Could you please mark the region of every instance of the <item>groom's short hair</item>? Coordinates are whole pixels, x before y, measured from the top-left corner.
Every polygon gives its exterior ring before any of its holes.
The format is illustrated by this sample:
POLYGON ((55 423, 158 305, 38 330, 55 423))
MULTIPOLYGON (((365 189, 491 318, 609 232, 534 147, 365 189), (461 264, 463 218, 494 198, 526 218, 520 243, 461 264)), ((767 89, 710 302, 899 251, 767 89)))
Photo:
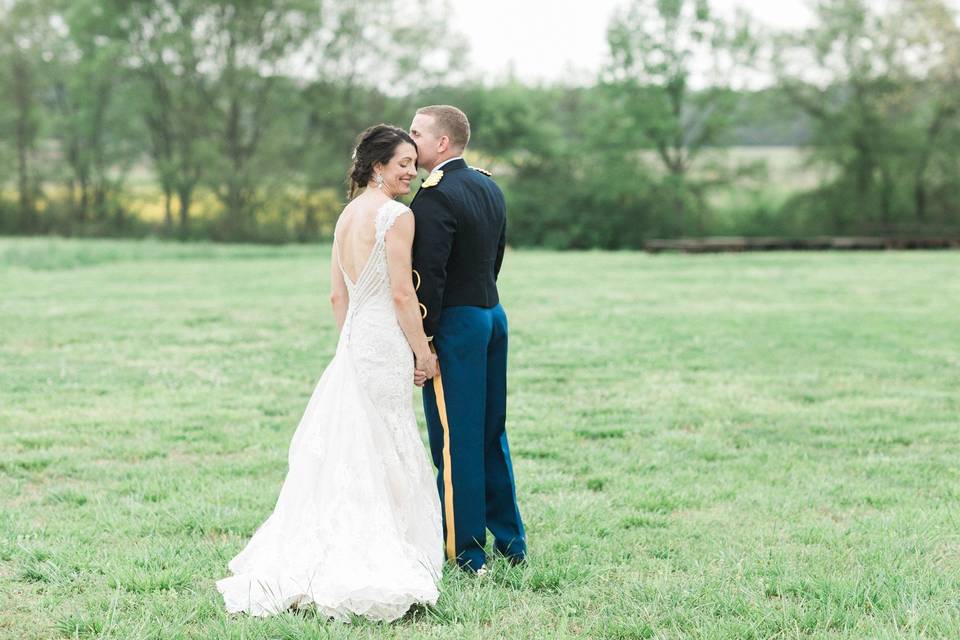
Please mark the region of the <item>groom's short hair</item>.
POLYGON ((447 135, 451 142, 451 146, 462 149, 467 147, 470 137, 470 125, 465 113, 456 107, 448 105, 432 105, 419 108, 416 113, 433 116, 435 125, 441 135, 447 135))

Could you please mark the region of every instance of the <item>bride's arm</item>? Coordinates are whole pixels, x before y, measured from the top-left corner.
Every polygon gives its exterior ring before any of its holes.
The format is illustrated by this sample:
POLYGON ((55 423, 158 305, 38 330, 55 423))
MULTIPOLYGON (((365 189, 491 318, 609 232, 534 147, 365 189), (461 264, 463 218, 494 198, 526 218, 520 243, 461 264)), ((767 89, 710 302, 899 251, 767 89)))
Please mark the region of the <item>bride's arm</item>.
POLYGON ((331 272, 330 276, 331 288, 330 299, 338 329, 338 333, 342 329, 345 321, 349 300, 348 291, 339 265, 339 261, 337 243, 334 239, 331 257, 331 272))
POLYGON ((419 302, 413 285, 411 252, 415 230, 414 215, 401 214, 396 220, 385 236, 385 247, 391 290, 398 319, 401 328, 414 354, 418 367, 431 362, 433 358, 423 327, 419 302))

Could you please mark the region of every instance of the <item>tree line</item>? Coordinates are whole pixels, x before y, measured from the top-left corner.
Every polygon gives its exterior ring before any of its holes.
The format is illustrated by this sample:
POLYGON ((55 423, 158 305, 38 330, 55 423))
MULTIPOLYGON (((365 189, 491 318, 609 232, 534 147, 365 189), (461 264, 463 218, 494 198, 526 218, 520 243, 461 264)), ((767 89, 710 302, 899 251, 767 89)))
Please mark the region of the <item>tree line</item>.
POLYGON ((466 110, 473 124, 472 161, 493 169, 508 198, 512 243, 563 248, 632 248, 651 238, 719 234, 778 235, 934 235, 960 232, 960 24, 947 0, 817 0, 811 26, 787 32, 763 32, 748 15, 718 16, 706 0, 629 0, 614 13, 608 28, 609 59, 589 86, 527 85, 510 78, 489 85, 472 80, 457 34, 451 32, 443 0, 419 6, 414 16, 396 0, 270 0, 0 0, 0 233, 160 236, 231 241, 308 241, 327 237, 345 198, 348 160, 357 132, 380 120, 406 126, 417 105, 448 101, 466 110), (784 189, 777 199, 765 195, 773 185, 762 161, 740 162, 730 147, 766 143, 799 145, 815 185, 784 189), (724 204, 725 195, 750 190, 742 185, 765 185, 752 197, 724 204), (160 212, 152 218, 141 210, 152 202, 160 212))

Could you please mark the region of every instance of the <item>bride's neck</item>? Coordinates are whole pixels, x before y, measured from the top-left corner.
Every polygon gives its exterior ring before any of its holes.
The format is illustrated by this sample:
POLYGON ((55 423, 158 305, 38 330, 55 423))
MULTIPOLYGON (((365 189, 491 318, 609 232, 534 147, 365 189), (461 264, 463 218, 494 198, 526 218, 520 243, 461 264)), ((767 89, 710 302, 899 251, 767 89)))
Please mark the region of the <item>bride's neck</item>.
POLYGON ((377 194, 385 197, 388 199, 394 199, 396 196, 396 194, 392 194, 387 190, 385 186, 382 188, 378 188, 375 182, 371 181, 367 186, 364 192, 366 194, 371 194, 372 197, 377 194))

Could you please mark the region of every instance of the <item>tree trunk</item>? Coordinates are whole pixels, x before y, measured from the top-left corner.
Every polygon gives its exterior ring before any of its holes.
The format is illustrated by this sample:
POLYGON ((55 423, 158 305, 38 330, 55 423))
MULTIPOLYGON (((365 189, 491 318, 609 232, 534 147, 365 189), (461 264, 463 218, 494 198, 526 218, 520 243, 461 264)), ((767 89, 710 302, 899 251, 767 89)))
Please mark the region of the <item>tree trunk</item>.
POLYGON ((173 196, 171 188, 165 184, 163 185, 164 201, 164 221, 163 225, 164 231, 164 235, 168 237, 172 235, 173 224, 172 205, 172 200, 173 196))
POLYGON ((106 220, 108 215, 107 208, 107 199, 109 187, 108 169, 104 146, 104 125, 112 88, 109 83, 104 83, 96 94, 90 142, 94 177, 94 209, 99 220, 106 220))
POLYGON ((182 185, 178 188, 179 208, 179 215, 180 219, 179 232, 181 238, 185 239, 189 236, 190 218, 190 212, 192 197, 193 185, 182 185))
POLYGON ((76 217, 79 222, 87 221, 90 204, 89 189, 88 181, 85 175, 79 178, 80 199, 76 217))
MULTIPOLYGON (((869 147, 862 140, 856 139, 860 136, 855 136, 853 143, 856 155, 853 161, 853 167, 856 202, 853 207, 857 214, 856 226, 862 227, 870 218, 873 187, 873 179, 874 165, 869 147)), ((847 229, 839 228, 834 231, 844 231, 847 229)))
POLYGON ((886 166, 881 171, 880 215, 880 223, 883 234, 891 231, 893 208, 893 179, 886 166))
POLYGON ((69 180, 71 195, 71 206, 75 220, 81 224, 88 219, 89 205, 89 179, 88 168, 80 150, 80 143, 73 131, 69 135, 67 159, 73 174, 69 180), (79 190, 79 200, 75 192, 79 190))
POLYGON ((17 155, 18 178, 17 180, 22 231, 32 231, 35 227, 35 209, 33 188, 30 172, 30 153, 33 147, 35 129, 31 122, 31 81, 29 69, 19 54, 15 54, 13 61, 13 74, 14 96, 16 107, 16 120, 15 131, 17 155))
POLYGON ((920 223, 925 223, 927 219, 927 196, 926 183, 921 169, 915 177, 914 194, 915 217, 920 223))
POLYGON ((244 214, 245 216, 242 188, 240 183, 239 176, 235 175, 229 178, 225 204, 227 208, 227 214, 228 222, 227 231, 233 239, 241 239, 245 234, 244 214))
POLYGON ((317 207, 313 205, 309 202, 309 192, 305 200, 305 205, 304 223, 300 239, 301 242, 306 242, 315 239, 319 236, 318 230, 319 228, 317 211, 317 207))
POLYGON ((71 176, 66 179, 67 201, 68 209, 72 214, 77 210, 76 192, 76 186, 74 177, 71 176))
POLYGON ((104 180, 102 177, 98 177, 93 190, 93 206, 98 220, 106 220, 108 215, 107 206, 107 188, 104 180))
POLYGON ((915 216, 916 220, 922 223, 926 222, 928 217, 928 196, 926 180, 926 172, 938 138, 948 119, 955 117, 959 108, 955 102, 947 105, 941 105, 927 129, 926 134, 926 143, 919 158, 914 174, 914 196, 915 216))

